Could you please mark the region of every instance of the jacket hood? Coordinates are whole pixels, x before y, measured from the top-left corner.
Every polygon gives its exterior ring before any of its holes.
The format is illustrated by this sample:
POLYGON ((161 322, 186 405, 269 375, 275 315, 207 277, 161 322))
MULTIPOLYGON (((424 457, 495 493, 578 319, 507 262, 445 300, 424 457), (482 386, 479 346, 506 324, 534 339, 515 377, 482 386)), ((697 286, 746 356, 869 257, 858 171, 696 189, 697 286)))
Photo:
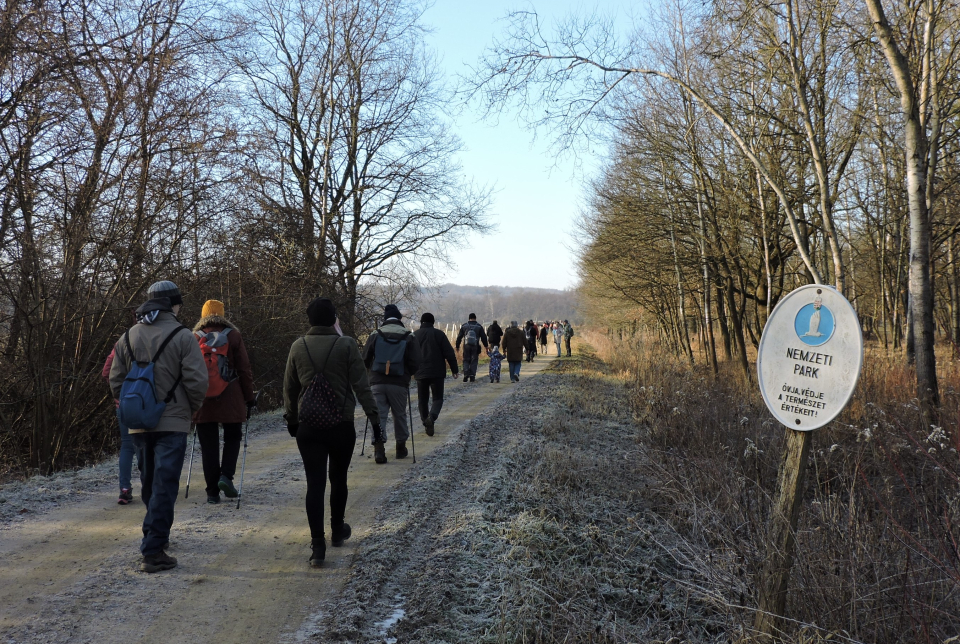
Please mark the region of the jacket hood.
POLYGON ((138 323, 147 324, 152 324, 161 312, 172 312, 171 300, 167 297, 149 299, 134 312, 138 323))
POLYGON ((219 315, 209 315, 201 318, 193 328, 194 333, 202 329, 207 326, 216 325, 234 329, 234 330, 239 331, 236 325, 226 318, 219 315))
POLYGON ((408 333, 408 329, 398 320, 392 320, 385 324, 378 329, 384 333, 396 333, 403 334, 408 333))

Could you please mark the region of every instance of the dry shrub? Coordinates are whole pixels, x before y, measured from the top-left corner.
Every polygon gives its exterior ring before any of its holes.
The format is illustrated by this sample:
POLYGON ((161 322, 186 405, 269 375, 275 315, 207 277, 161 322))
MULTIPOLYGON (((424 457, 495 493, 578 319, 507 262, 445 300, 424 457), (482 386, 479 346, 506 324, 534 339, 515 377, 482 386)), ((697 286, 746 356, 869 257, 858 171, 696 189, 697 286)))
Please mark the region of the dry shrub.
MULTIPOLYGON (((943 403, 938 427, 923 427, 914 398, 915 376, 899 357, 869 349, 860 383, 848 408, 837 420, 814 434, 797 537, 797 555, 789 587, 785 640, 798 642, 827 637, 867 642, 942 642, 960 635, 960 526, 960 467, 958 463, 957 364, 942 358, 940 372, 943 403)), ((583 335, 615 369, 629 374, 634 387, 633 415, 643 428, 640 440, 659 478, 653 506, 688 541, 690 553, 705 552, 703 565, 713 568, 700 591, 726 603, 747 631, 752 617, 758 571, 769 546, 767 528, 785 431, 766 410, 756 385, 746 381, 731 362, 723 364, 716 378, 703 366, 693 368, 638 337, 619 343, 605 335, 587 333, 583 335)))

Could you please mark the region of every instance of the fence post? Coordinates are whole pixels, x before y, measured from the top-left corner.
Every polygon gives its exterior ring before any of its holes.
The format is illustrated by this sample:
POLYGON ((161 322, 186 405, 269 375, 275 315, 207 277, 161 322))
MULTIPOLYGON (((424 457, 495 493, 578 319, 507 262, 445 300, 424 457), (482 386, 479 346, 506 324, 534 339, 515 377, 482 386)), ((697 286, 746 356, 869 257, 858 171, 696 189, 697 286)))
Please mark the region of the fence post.
POLYGON ((778 478, 778 488, 772 513, 767 555, 762 568, 760 583, 759 608, 755 618, 754 628, 768 639, 780 629, 781 617, 784 613, 789 578, 796 547, 796 528, 800 510, 806 469, 812 435, 811 431, 799 431, 787 428, 784 456, 778 478))

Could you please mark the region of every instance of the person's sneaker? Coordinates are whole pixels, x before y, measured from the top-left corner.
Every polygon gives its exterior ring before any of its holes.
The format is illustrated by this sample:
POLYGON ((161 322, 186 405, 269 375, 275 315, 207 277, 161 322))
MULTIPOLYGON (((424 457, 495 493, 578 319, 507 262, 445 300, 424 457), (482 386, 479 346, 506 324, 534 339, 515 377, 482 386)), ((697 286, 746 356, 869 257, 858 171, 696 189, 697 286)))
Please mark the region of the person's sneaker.
POLYGON ((153 555, 144 555, 140 567, 141 570, 148 573, 153 573, 174 568, 177 566, 177 559, 166 554, 163 550, 153 555))
POLYGON ((219 479, 218 485, 219 489, 224 493, 227 498, 237 498, 238 492, 230 479, 223 475, 219 479))
POLYGON ((128 488, 121 488, 118 500, 118 504, 122 505, 126 505, 132 502, 133 498, 132 494, 132 490, 128 488))
POLYGON ((378 464, 383 464, 387 463, 387 458, 385 452, 384 444, 382 441, 374 443, 375 457, 375 462, 378 464))
POLYGON ((405 458, 408 454, 408 451, 405 445, 405 441, 398 441, 396 445, 396 458, 399 459, 405 458))
POLYGON ((333 528, 331 540, 332 546, 337 547, 343 546, 344 541, 350 537, 352 533, 350 525, 344 522, 342 525, 337 528, 333 528))
POLYGON ((309 561, 310 567, 320 567, 325 557, 325 551, 326 547, 324 538, 312 539, 311 546, 312 552, 309 561))
POLYGON ((428 436, 434 436, 435 422, 431 417, 427 417, 429 418, 423 419, 423 423, 425 431, 428 436))
POLYGON ((219 492, 215 495, 208 494, 207 497, 207 503, 210 504, 219 504, 221 501, 220 497, 219 492))

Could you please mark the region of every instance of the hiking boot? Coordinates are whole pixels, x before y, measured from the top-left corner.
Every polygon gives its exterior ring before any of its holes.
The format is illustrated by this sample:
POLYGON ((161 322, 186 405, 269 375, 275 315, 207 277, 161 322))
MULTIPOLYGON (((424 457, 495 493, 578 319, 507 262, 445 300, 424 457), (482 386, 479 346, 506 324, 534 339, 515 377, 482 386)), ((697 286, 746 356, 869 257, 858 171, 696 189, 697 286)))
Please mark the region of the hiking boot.
POLYGON ((385 453, 384 443, 381 441, 374 443, 375 457, 375 462, 378 464, 383 464, 387 463, 387 459, 385 453))
POLYGON ((463 382, 465 383, 468 382, 469 378, 468 376, 464 376, 463 378, 463 382))
POLYGON ((427 417, 429 418, 423 419, 423 423, 425 431, 428 436, 434 436, 435 430, 435 420, 431 417, 427 417))
POLYGON ((309 561, 310 567, 320 567, 325 557, 325 551, 326 547, 324 538, 312 539, 311 546, 312 552, 309 561))
POLYGON ((233 485, 231 480, 224 475, 222 475, 219 480, 218 485, 219 489, 224 493, 227 498, 237 498, 238 492, 233 485))
POLYGON ((398 441, 396 445, 396 458, 399 459, 405 458, 408 454, 408 451, 405 445, 405 441, 398 441))
POLYGON ((350 537, 352 533, 350 525, 344 522, 338 527, 332 528, 332 546, 337 547, 343 546, 344 541, 350 537))
POLYGON ((141 571, 149 573, 153 573, 174 568, 177 566, 177 559, 168 555, 163 550, 153 555, 144 555, 140 567, 141 571))
POLYGON ((471 376, 470 378, 470 382, 475 382, 475 377, 471 376))
POLYGON ((221 500, 219 492, 215 495, 207 494, 207 504, 220 504, 221 500))
POLYGON ((128 488, 121 488, 118 500, 118 504, 122 505, 126 505, 132 502, 133 499, 132 494, 132 490, 128 488))

